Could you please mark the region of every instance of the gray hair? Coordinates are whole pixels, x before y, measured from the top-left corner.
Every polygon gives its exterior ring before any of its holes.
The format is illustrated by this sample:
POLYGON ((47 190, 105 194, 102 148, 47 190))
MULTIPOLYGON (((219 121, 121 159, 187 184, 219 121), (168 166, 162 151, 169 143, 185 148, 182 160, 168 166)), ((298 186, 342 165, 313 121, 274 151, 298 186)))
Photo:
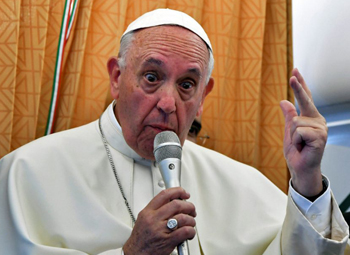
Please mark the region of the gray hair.
MULTIPOLYGON (((126 57, 132 43, 135 37, 134 36, 135 31, 132 31, 126 34, 121 38, 120 47, 118 55, 118 62, 119 66, 121 69, 125 68, 126 64, 126 57)), ((207 46, 208 51, 209 53, 208 70, 208 74, 206 78, 206 84, 208 84, 210 78, 214 67, 214 57, 212 52, 210 48, 207 46)))

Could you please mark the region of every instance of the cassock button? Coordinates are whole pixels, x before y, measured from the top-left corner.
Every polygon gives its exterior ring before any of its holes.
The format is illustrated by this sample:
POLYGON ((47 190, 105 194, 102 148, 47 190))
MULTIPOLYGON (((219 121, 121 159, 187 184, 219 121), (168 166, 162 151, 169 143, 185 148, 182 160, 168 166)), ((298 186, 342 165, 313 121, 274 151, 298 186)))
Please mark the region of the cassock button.
POLYGON ((163 180, 159 180, 158 185, 159 187, 164 188, 165 186, 165 184, 163 180))
POLYGON ((315 220, 317 217, 316 213, 315 215, 314 213, 311 217, 311 220, 315 220))

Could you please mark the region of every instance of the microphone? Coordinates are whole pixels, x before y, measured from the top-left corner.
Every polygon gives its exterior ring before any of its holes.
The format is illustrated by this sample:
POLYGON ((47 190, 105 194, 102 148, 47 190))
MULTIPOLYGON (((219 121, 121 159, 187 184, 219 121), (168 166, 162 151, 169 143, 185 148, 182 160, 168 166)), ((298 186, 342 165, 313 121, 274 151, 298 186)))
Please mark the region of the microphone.
MULTIPOLYGON (((179 139, 175 132, 169 131, 165 131, 157 134, 154 140, 154 155, 157 163, 158 163, 161 174, 165 184, 166 188, 179 187, 181 186, 181 164, 182 148, 179 139)), ((188 242, 187 240, 177 246, 177 250, 179 255, 189 255, 188 242)))

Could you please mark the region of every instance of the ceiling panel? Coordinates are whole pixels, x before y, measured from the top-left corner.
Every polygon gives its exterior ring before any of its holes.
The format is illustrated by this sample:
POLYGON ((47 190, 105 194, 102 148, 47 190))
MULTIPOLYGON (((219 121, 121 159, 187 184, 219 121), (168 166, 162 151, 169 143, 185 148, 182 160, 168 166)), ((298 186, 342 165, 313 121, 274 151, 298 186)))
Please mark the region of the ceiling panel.
POLYGON ((331 105, 346 102, 350 102, 350 0, 293 0, 293 38, 294 66, 298 68, 304 77, 312 92, 314 100, 317 106, 331 105))

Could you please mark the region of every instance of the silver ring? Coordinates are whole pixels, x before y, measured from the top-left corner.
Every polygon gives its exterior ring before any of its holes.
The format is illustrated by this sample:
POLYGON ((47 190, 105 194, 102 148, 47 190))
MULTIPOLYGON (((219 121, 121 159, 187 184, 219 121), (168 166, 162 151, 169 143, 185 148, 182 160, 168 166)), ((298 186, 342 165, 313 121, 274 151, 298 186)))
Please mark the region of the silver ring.
POLYGON ((177 220, 173 218, 172 218, 167 221, 167 225, 168 229, 173 230, 175 230, 177 228, 178 224, 177 220))

